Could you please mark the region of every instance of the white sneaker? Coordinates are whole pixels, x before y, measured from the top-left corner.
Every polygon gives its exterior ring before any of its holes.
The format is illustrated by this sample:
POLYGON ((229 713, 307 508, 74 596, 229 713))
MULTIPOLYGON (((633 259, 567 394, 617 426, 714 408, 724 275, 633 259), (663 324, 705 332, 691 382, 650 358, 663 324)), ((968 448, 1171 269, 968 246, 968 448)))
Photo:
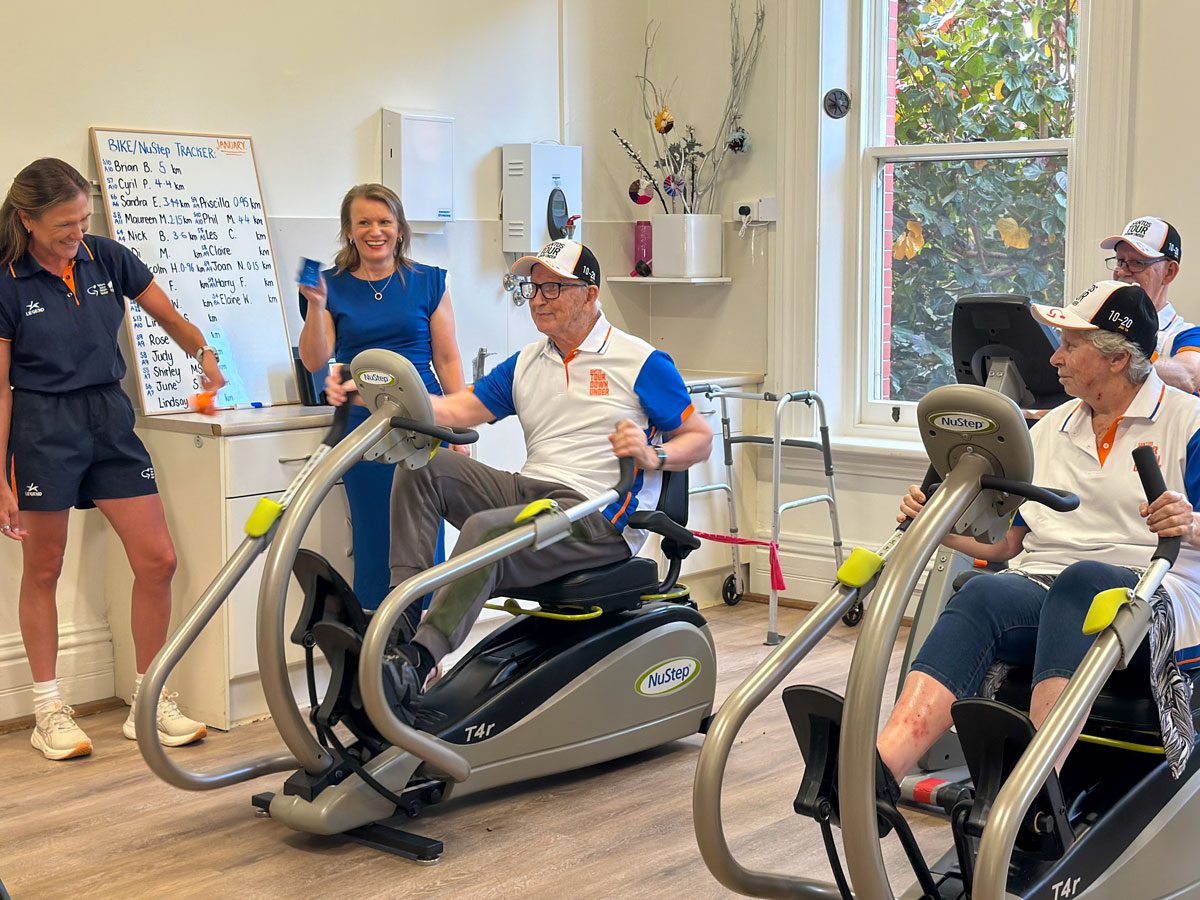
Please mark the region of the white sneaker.
POLYGON ((31 735, 31 743, 34 748, 40 750, 47 759, 59 760, 88 755, 93 751, 92 741, 73 720, 73 709, 60 701, 55 701, 49 710, 37 714, 35 727, 31 735))
MULTIPOLYGON (((176 747, 192 743, 206 737, 207 731, 205 724, 191 719, 184 715, 176 703, 177 692, 168 694, 164 688, 159 700, 157 710, 157 725, 160 742, 165 746, 176 747)), ((129 714, 122 728, 124 736, 132 741, 137 739, 134 717, 136 698, 135 692, 129 714)))

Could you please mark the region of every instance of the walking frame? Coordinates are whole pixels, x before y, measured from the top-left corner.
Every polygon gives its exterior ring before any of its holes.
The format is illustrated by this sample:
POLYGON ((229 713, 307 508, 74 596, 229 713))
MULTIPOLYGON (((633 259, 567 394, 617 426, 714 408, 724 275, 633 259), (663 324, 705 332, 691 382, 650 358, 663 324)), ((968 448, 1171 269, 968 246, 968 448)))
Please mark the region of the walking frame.
MULTIPOLYGON (((825 407, 819 395, 813 391, 794 391, 778 394, 768 392, 758 393, 727 389, 713 382, 689 385, 689 393, 719 400, 725 482, 693 486, 688 493, 693 495, 716 492, 726 494, 730 537, 739 538, 733 468, 733 445, 752 444, 772 447, 772 514, 771 543, 777 549, 780 536, 781 519, 784 512, 818 503, 827 504, 830 519, 835 567, 840 568, 843 561, 843 551, 837 507, 834 472, 825 407), (780 503, 782 452, 784 447, 820 451, 829 491, 780 503), (728 405, 730 399, 774 403, 774 427, 771 435, 731 435, 728 405), (819 440, 782 438, 782 421, 788 403, 801 402, 817 410, 819 440)), ((728 605, 735 605, 742 599, 746 586, 742 573, 739 544, 732 543, 732 572, 722 584, 722 598, 728 605)), ((772 580, 769 598, 768 628, 765 645, 778 645, 782 639, 778 631, 778 590, 772 580)), ((857 603, 842 618, 847 625, 857 625, 862 616, 862 605, 857 603)))

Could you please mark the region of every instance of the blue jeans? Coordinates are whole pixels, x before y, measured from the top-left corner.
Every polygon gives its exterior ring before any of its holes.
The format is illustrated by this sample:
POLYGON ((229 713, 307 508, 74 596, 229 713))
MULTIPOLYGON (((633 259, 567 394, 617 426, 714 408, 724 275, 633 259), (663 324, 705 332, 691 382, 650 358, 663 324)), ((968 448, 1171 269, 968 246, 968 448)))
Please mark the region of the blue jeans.
POLYGON ((913 662, 912 669, 932 677, 960 699, 974 695, 991 664, 997 660, 1016 665, 1033 666, 1032 685, 1050 677, 1071 677, 1095 639, 1082 633, 1082 625, 1094 595, 1109 588, 1134 586, 1138 578, 1129 569, 1095 561, 1080 561, 1063 570, 1049 589, 1014 572, 975 576, 951 598, 913 662))
MULTIPOLYGON (((351 518, 354 569, 353 590, 363 609, 375 611, 390 591, 390 501, 395 465, 364 460, 353 466, 343 477, 351 518)), ((445 561, 444 522, 439 526, 434 563, 445 561)), ((356 406, 351 412, 350 428, 356 427, 369 416, 369 410, 356 406)), ((432 595, 425 595, 421 608, 427 607, 432 595)))

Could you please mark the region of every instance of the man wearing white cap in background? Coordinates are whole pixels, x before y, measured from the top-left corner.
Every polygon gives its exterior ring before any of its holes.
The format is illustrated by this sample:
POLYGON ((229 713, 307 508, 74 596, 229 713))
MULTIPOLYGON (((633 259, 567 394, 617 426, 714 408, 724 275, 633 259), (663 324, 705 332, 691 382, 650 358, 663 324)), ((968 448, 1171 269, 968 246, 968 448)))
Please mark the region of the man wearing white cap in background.
POLYGON ((1168 300, 1168 288, 1180 271, 1181 243, 1179 233, 1169 222, 1153 216, 1144 216, 1131 220, 1119 235, 1108 237, 1099 244, 1102 249, 1115 250, 1115 255, 1107 258, 1106 263, 1116 279, 1141 286, 1150 298, 1158 314, 1159 332, 1155 368, 1159 376, 1167 383, 1190 393, 1200 391, 1200 329, 1183 318, 1168 300))
MULTIPOLYGON (((632 490, 607 509, 578 521, 573 537, 538 550, 522 550, 436 592, 421 626, 403 636, 395 657, 402 712, 412 718, 411 704, 439 660, 462 643, 487 599, 508 590, 540 584, 566 574, 615 562, 637 553, 648 533, 626 525, 636 509, 653 509, 658 501, 662 470, 682 471, 709 457, 712 429, 695 411, 683 380, 669 355, 609 324, 599 305, 600 267, 590 249, 572 240, 557 240, 513 264, 512 273, 529 278, 519 285, 537 330, 545 336, 501 363, 467 390, 431 398, 437 424, 468 428, 515 414, 524 433, 528 458, 520 473, 501 472, 461 454, 438 453, 426 466, 396 478, 392 492, 391 567, 393 586, 433 565, 437 524, 442 518, 460 530, 455 557, 509 526, 527 503, 548 497, 568 506, 602 494, 618 481, 618 457, 632 457, 638 469, 632 490)), ((344 402, 348 386, 331 377, 326 382, 327 397, 336 405, 344 402)))

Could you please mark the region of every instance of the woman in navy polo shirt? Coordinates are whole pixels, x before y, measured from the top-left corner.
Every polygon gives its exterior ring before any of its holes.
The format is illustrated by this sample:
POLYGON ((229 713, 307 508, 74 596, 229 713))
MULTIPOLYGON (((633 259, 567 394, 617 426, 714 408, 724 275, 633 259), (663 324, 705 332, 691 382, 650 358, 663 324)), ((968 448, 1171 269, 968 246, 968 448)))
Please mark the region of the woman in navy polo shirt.
MULTIPOLYGON (((303 363, 312 372, 322 369, 332 357, 346 365, 362 350, 373 348, 391 349, 411 360, 432 395, 465 389, 446 270, 413 262, 408 256, 412 236, 399 196, 382 184, 362 184, 349 189, 340 208, 341 250, 317 287, 301 287, 301 311, 306 320, 298 344, 303 363)), ((376 609, 389 591, 390 494, 395 465, 365 460, 346 473, 344 481, 351 514, 355 563, 354 592, 366 610, 376 609)), ((352 428, 368 418, 369 411, 358 405, 351 412, 352 428)), ((457 452, 468 452, 465 447, 454 447, 457 452)))
MULTIPOLYGON (((32 672, 36 724, 30 742, 50 760, 90 754, 92 745, 63 701, 56 682, 57 630, 56 587, 63 560, 70 508, 98 507, 120 537, 134 574, 131 617, 138 681, 166 639, 171 611, 170 584, 177 563, 148 453, 133 431, 134 411, 119 383, 126 369, 117 341, 128 297, 134 299, 180 346, 198 358, 207 388, 216 389, 225 383, 215 355, 198 329, 182 318, 141 260, 130 250, 106 238, 86 234, 90 216, 90 184, 76 169, 59 159, 37 159, 17 175, 0 209, 0 456, 5 462, 5 477, 0 480, 0 535, 22 543, 23 566, 19 604, 20 628, 32 672)), ((176 747, 203 738, 206 726, 185 717, 165 690, 158 706, 158 727, 163 742, 176 747)), ((135 739, 132 711, 122 730, 127 738, 135 739)))

